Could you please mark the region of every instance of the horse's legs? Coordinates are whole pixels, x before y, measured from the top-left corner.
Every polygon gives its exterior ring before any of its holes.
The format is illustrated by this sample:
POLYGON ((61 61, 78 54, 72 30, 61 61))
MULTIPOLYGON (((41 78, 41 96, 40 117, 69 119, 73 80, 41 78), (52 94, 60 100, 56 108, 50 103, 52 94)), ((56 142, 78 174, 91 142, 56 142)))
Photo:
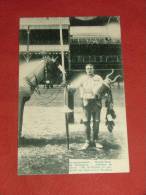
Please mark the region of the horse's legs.
POLYGON ((20 95, 19 98, 19 106, 18 121, 18 139, 20 143, 21 135, 22 137, 22 132, 23 118, 24 109, 25 103, 28 99, 29 100, 30 97, 24 97, 20 95))
POLYGON ((25 103, 24 97, 19 97, 19 106, 18 121, 18 137, 19 141, 20 141, 22 133, 22 129, 23 119, 24 105, 25 103))

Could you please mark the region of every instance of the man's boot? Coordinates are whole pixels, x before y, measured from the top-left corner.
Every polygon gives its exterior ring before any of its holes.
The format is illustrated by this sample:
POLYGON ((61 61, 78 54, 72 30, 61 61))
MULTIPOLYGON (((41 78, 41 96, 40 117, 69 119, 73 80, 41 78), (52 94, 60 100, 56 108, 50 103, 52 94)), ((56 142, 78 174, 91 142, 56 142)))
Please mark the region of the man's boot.
POLYGON ((90 122, 84 122, 85 130, 86 135, 86 139, 85 143, 82 148, 84 150, 88 149, 90 147, 91 143, 90 138, 91 140, 91 133, 90 122))
POLYGON ((84 144, 81 149, 83 150, 87 150, 90 146, 90 140, 86 140, 84 144))
POLYGON ((103 148, 103 146, 97 142, 98 138, 99 130, 99 121, 93 121, 93 146, 94 146, 99 149, 103 148))

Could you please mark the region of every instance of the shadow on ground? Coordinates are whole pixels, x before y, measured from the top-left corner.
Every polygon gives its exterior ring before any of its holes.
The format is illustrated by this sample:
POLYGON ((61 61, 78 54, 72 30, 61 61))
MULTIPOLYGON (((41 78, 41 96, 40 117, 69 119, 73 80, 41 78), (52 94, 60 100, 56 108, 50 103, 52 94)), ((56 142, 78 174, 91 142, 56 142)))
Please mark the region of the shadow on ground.
MULTIPOLYGON (((52 145, 58 145, 58 146, 62 144, 66 144, 67 143, 67 139, 65 138, 54 138, 50 139, 42 138, 28 138, 22 137, 20 140, 19 147, 27 147, 32 146, 43 147, 49 144, 52 145)), ((79 143, 82 142, 80 137, 74 137, 76 138, 71 138, 69 139, 70 143, 75 143, 75 142, 79 143)))
MULTIPOLYGON (((19 147, 27 147, 32 146, 43 147, 49 144, 52 145, 58 145, 58 148, 60 144, 61 145, 67 144, 67 139, 63 137, 49 139, 43 138, 28 138, 22 137, 20 140, 19 147)), ((102 144, 104 149, 107 150, 113 149, 118 150, 121 148, 119 144, 113 143, 111 143, 106 140, 100 140, 98 141, 102 144)), ((69 139, 70 145, 75 144, 75 145, 82 144, 84 142, 83 138, 79 137, 75 136, 77 137, 73 137, 69 139)), ((77 149, 75 148, 77 147, 73 148, 71 149, 77 149)))

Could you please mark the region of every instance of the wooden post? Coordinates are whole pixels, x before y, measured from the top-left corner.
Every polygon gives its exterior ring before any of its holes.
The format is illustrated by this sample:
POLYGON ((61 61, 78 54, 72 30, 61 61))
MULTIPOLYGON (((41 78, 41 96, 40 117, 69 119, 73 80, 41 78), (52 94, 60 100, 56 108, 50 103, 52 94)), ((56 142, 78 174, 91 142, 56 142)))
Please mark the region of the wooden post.
POLYGON ((26 57, 26 61, 28 64, 30 57, 29 51, 30 37, 30 30, 28 25, 27 34, 27 46, 26 57))
POLYGON ((74 123, 74 93, 70 91, 68 91, 68 105, 69 109, 73 110, 73 112, 69 113, 68 114, 68 119, 69 123, 74 123))
POLYGON ((68 69, 70 73, 71 70, 71 62, 70 49, 70 45, 71 41, 70 36, 70 27, 69 25, 68 36, 68 42, 69 46, 68 59, 68 65, 69 63, 68 69))
MULTIPOLYGON (((68 151, 69 149, 69 124, 68 117, 68 113, 65 109, 65 122, 66 132, 67 146, 68 151)), ((66 108, 68 105, 68 90, 67 86, 65 86, 64 93, 64 104, 66 108)))
MULTIPOLYGON (((62 63, 61 63, 64 70, 65 70, 64 59, 64 53, 63 40, 62 26, 61 24, 60 27, 60 39, 61 51, 61 55, 62 63)), ((63 73, 63 83, 67 82, 66 81, 65 73, 63 73)))

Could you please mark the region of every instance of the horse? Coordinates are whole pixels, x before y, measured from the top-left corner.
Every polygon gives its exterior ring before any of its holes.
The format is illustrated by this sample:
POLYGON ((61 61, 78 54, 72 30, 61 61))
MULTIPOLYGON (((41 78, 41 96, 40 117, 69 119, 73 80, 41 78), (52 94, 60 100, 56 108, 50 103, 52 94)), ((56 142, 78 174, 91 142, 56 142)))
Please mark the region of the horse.
POLYGON ((34 92, 37 92, 39 95, 40 93, 39 88, 39 84, 44 78, 44 76, 45 68, 50 69, 51 72, 51 68, 54 67, 53 69, 53 71, 55 67, 55 70, 60 69, 61 72, 61 66, 57 61, 55 58, 52 58, 47 56, 40 60, 37 60, 26 63, 20 64, 19 69, 19 100, 18 123, 18 140, 19 144, 22 137, 22 133, 23 117, 25 103, 30 100, 31 97, 34 92))

